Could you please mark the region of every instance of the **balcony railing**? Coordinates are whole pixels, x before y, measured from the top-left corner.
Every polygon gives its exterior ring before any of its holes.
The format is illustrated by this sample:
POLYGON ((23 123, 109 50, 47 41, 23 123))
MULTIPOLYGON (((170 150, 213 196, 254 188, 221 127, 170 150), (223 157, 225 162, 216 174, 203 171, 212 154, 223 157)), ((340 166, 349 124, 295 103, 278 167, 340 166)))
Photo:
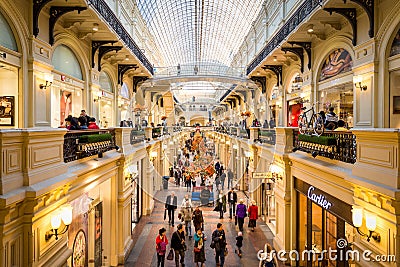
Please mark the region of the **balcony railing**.
POLYGON ((142 130, 131 130, 130 139, 130 144, 133 145, 144 141, 145 139, 145 132, 142 130))
POLYGON ((259 141, 262 143, 270 144, 271 145, 275 145, 276 139, 276 134, 275 129, 271 129, 263 128, 259 130, 259 141))
POLYGON ((240 133, 239 137, 242 138, 247 139, 251 138, 249 136, 249 132, 248 134, 247 129, 240 129, 240 133))
POLYGON ((164 127, 155 127, 153 128, 152 129, 152 138, 154 139, 162 136, 162 128, 164 127))
POLYGON ((64 139, 64 149, 63 153, 64 157, 64 162, 69 162, 87 157, 115 149, 115 132, 112 130, 83 130, 81 131, 70 131, 65 134, 64 139))
POLYGON ((87 0, 88 4, 94 8, 103 18, 108 24, 115 32, 118 36, 133 53, 148 71, 152 74, 154 74, 152 65, 141 50, 134 41, 133 39, 121 22, 112 10, 107 4, 104 0, 87 0))
POLYGON ((356 140, 355 135, 351 132, 327 131, 320 137, 308 135, 297 134, 297 131, 295 131, 294 138, 294 151, 298 150, 307 152, 312 154, 312 157, 321 156, 340 161, 353 164, 356 162, 356 140))

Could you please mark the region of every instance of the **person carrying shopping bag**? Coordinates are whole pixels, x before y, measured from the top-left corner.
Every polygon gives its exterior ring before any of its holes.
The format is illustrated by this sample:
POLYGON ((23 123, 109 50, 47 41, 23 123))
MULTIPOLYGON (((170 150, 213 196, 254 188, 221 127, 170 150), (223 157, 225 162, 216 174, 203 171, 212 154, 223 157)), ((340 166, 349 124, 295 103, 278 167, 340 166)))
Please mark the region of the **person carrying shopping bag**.
POLYGON ((205 255, 205 248, 204 243, 206 240, 206 238, 201 229, 200 227, 195 234, 194 237, 194 262, 196 263, 196 267, 197 266, 203 267, 206 260, 205 255), (199 264, 200 262, 200 266, 199 264))

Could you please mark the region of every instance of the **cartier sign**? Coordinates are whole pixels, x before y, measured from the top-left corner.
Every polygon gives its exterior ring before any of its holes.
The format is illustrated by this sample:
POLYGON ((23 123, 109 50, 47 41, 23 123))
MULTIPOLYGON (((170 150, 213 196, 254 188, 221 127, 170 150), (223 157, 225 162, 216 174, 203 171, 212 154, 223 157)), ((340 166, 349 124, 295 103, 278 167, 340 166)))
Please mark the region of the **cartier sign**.
POLYGON ((322 194, 318 194, 314 193, 315 189, 313 186, 310 186, 307 193, 307 197, 314 202, 325 209, 329 210, 332 205, 332 203, 328 201, 324 195, 322 194))

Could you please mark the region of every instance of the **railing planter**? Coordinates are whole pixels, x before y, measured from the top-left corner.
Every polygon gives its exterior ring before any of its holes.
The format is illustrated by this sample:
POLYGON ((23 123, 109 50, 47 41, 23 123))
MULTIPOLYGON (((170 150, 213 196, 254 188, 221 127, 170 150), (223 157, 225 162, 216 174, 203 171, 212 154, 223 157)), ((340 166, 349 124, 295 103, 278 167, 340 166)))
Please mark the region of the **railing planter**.
POLYGON ((68 162, 80 159, 105 152, 111 150, 115 148, 115 137, 113 133, 108 130, 99 130, 95 131, 91 130, 84 130, 80 131, 70 131, 65 134, 64 139, 64 162, 68 162))
POLYGON ((300 134, 296 135, 294 152, 298 150, 308 152, 306 153, 311 153, 313 157, 320 156, 326 157, 348 163, 356 163, 356 143, 355 136, 350 132, 342 132, 328 131, 322 136, 316 136, 300 134))
POLYGON ((240 136, 238 137, 242 138, 249 139, 249 136, 246 129, 240 129, 240 136))
POLYGON ((275 145, 276 139, 276 134, 274 128, 273 130, 265 129, 261 129, 259 132, 259 140, 261 143, 265 143, 273 145, 275 145))
POLYGON ((154 139, 162 136, 162 127, 156 127, 152 129, 152 138, 154 139))

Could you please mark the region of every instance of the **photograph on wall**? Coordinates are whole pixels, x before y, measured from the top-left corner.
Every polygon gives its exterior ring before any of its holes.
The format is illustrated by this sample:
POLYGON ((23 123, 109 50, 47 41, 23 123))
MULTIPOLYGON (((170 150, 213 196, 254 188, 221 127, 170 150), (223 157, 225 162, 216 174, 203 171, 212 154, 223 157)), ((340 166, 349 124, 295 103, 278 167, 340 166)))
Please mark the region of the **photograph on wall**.
POLYGON ((70 202, 71 206, 73 207, 72 222, 69 227, 68 234, 68 246, 73 252, 71 265, 74 267, 88 267, 88 257, 87 259, 88 251, 87 241, 88 225, 88 213, 90 200, 87 193, 81 196, 70 202))
POLYGON ((400 96, 393 96, 393 114, 400 114, 400 96))
POLYGON ((103 211, 102 202, 101 202, 95 206, 95 241, 94 256, 95 266, 102 266, 102 219, 103 211))
POLYGON ((69 116, 67 115, 72 115, 72 92, 64 90, 61 90, 60 93, 60 125, 63 126, 65 125, 65 118, 69 116))
POLYGON ((333 77, 339 74, 347 72, 352 70, 353 62, 351 57, 348 51, 342 48, 341 48, 334 50, 325 60, 322 67, 320 77, 320 81, 322 81, 333 77))
POLYGON ((14 126, 15 122, 14 121, 14 108, 15 110, 14 101, 14 96, 0 96, 0 126, 14 126))
POLYGON ((399 30, 396 35, 393 41, 390 53, 390 56, 392 56, 400 54, 400 30, 399 30))

